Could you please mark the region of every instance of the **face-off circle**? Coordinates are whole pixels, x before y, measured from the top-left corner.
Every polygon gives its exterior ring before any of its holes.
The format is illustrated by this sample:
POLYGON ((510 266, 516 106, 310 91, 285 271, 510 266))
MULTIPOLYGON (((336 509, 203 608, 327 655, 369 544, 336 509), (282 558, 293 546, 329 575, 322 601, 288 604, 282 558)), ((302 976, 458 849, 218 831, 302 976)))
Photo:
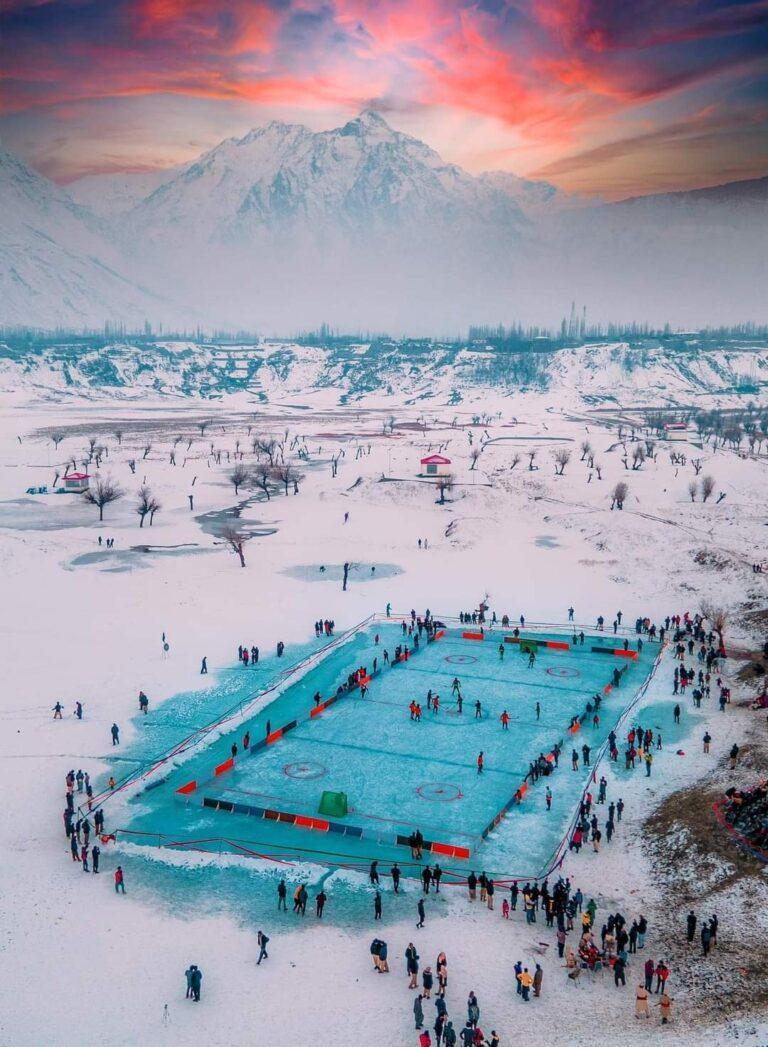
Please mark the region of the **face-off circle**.
POLYGON ((478 659, 474 656, 468 655, 449 655, 444 657, 445 661, 452 664, 468 664, 477 662, 478 659))
POLYGON ((438 783, 425 783, 416 788, 415 792, 422 799, 432 802, 448 802, 458 800, 463 798, 463 794, 459 788, 453 784, 436 782, 438 783))
POLYGON ((561 678, 573 678, 580 677, 581 675, 580 671, 572 667, 558 666, 546 668, 546 673, 549 675, 561 678))
POLYGON ((310 761, 287 763, 283 768, 283 773, 288 777, 303 780, 310 780, 322 778, 327 775, 328 771, 326 767, 322 764, 310 761))

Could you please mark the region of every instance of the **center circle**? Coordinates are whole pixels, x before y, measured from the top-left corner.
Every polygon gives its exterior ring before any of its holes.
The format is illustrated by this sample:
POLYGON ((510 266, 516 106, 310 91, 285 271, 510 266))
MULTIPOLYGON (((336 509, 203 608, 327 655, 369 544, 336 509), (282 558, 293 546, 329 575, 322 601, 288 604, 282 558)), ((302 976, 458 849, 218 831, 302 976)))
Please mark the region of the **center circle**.
POLYGON ((425 800, 433 802, 445 802, 454 801, 462 798, 461 790, 455 785, 448 783, 426 783, 417 787, 415 791, 418 796, 425 800))
POLYGON ((557 677, 564 678, 571 678, 580 677, 581 675, 580 671, 572 667, 560 666, 554 666, 546 669, 547 674, 557 677))
POLYGON ((468 655, 449 655, 445 656, 444 660, 452 664, 468 664, 477 662, 478 659, 474 656, 468 655))
POLYGON ((328 772, 326 767, 319 763, 311 761, 305 761, 286 764, 283 768, 283 773, 290 778, 305 780, 309 780, 318 779, 326 776, 328 772))

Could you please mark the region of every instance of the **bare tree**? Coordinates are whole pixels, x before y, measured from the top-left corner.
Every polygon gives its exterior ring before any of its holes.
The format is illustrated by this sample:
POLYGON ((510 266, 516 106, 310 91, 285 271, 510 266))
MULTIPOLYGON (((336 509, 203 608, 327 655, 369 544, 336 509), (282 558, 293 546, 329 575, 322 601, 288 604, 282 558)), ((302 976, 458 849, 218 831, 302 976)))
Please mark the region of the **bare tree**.
POLYGON ((114 431, 114 435, 117 440, 119 446, 122 444, 122 439, 124 434, 122 428, 116 428, 114 431))
POLYGON ((580 461, 583 461, 591 454, 592 450, 591 443, 587 440, 585 440, 581 443, 580 448, 582 453, 580 461))
POLYGON ((520 454, 515 453, 512 458, 510 469, 512 471, 521 460, 520 454))
POLYGON ((286 497, 289 493, 289 486, 298 483, 300 476, 290 463, 283 463, 274 470, 275 477, 284 485, 286 497))
POLYGON ((560 448, 554 454, 554 459, 556 464, 555 471, 555 475, 564 475, 564 471, 571 458, 571 452, 564 448, 560 448))
POLYGON ((733 449, 738 449, 740 445, 744 435, 739 423, 726 429, 722 435, 724 444, 726 442, 730 443, 733 449))
POLYGON ((243 464, 238 464, 229 472, 228 477, 234 487, 236 498, 239 491, 239 487, 247 483, 250 477, 249 471, 243 464))
POLYGON ((96 446, 98 442, 98 437, 92 436, 88 438, 88 444, 89 452, 88 463, 93 459, 96 446))
POLYGON ((470 471, 474 470, 476 466, 478 460, 481 454, 481 448, 473 448, 470 452, 470 458, 471 462, 470 471))
POLYGON ((440 493, 439 504, 445 504, 445 495, 453 489, 454 483, 454 478, 453 474, 448 473, 438 476, 436 483, 437 488, 440 493))
POLYGON ((696 494, 698 489, 698 485, 695 480, 691 480, 687 486, 687 490, 691 500, 691 502, 695 502, 696 494))
POLYGON ((261 438, 258 443, 260 453, 266 454, 270 465, 274 467, 277 450, 277 443, 275 439, 270 437, 271 438, 261 438))
POLYGON ((150 511, 150 527, 153 525, 155 514, 162 509, 162 503, 154 496, 152 496, 149 507, 150 511))
POLYGON ((529 471, 534 471, 535 468, 537 468, 534 464, 535 459, 537 454, 537 450, 533 449, 535 450, 527 452, 529 459, 529 465, 528 467, 529 471))
POLYGON ((144 461, 152 450, 152 443, 148 441, 145 445, 142 458, 144 461))
POLYGON ((259 463, 256 467, 254 473, 254 481, 257 487, 261 489, 269 501, 270 499, 269 481, 272 474, 270 467, 265 463, 259 463))
POLYGON ((715 488, 715 481, 713 477, 709 475, 707 475, 702 478, 701 485, 702 501, 706 502, 713 493, 715 488))
POLYGON ((694 469, 695 474, 697 477, 700 473, 703 466, 702 458, 692 458, 691 463, 694 469))
POLYGON ((612 503, 611 505, 611 509, 615 508, 622 510, 629 491, 628 485, 624 482, 620 481, 615 486, 611 494, 612 503))
POLYGON ((99 508, 99 520, 103 522, 103 512, 105 506, 121 498, 124 492, 110 477, 98 478, 91 487, 83 493, 82 497, 87 503, 95 505, 99 508))
POLYGON ((228 527, 222 531, 221 537, 230 550, 238 555, 241 567, 245 567, 244 546, 253 536, 245 532, 239 530, 233 527, 228 527))
POLYGON ((132 474, 135 474, 136 468, 136 463, 135 459, 131 458, 132 459, 129 459, 127 464, 128 464, 132 474))
POLYGON ((62 442, 65 437, 64 433, 60 431, 56 431, 51 434, 51 440, 53 443, 55 448, 58 448, 59 444, 62 442))
POLYGON ((140 518, 140 528, 143 528, 145 517, 150 513, 151 509, 152 494, 150 489, 147 485, 143 485, 139 488, 138 495, 138 500, 136 506, 136 511, 140 518))
POLYGON ((724 650, 724 642, 723 635, 728 619, 727 611, 721 606, 706 601, 701 603, 701 613, 704 618, 709 621, 711 626, 718 635, 720 650, 724 650))
POLYGON ((639 444, 634 447, 632 455, 632 469, 637 470, 641 468, 646 459, 646 454, 644 448, 639 444))
POLYGON ((602 465, 598 462, 593 462, 593 466, 597 474, 599 480, 603 479, 602 478, 602 465))
POLYGON ((656 442, 652 439, 646 439, 645 443, 646 445, 646 453, 649 458, 653 459, 655 453, 656 447, 656 442))
POLYGON ((204 419, 199 422, 198 425, 201 437, 205 435, 206 430, 207 430, 211 423, 210 419, 204 419))

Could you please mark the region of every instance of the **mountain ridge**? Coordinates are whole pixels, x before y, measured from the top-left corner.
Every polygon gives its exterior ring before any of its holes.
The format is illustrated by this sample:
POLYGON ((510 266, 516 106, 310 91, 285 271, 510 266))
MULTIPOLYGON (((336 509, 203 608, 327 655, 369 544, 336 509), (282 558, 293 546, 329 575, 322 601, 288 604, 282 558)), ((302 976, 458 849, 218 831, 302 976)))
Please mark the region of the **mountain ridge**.
POLYGON ((643 315, 658 325, 700 326, 766 318, 767 302, 759 287, 767 280, 768 179, 752 179, 688 193, 640 197, 620 203, 594 203, 503 171, 472 175, 443 159, 428 145, 393 128, 371 109, 326 132, 276 121, 224 140, 178 170, 95 180, 64 191, 5 151, 0 151, 0 199, 9 218, 0 229, 0 324, 101 327, 107 319, 135 328, 143 323, 267 330, 313 328, 327 320, 337 327, 419 333, 464 329, 476 322, 554 323, 572 298, 586 303, 591 315, 620 320, 643 315))

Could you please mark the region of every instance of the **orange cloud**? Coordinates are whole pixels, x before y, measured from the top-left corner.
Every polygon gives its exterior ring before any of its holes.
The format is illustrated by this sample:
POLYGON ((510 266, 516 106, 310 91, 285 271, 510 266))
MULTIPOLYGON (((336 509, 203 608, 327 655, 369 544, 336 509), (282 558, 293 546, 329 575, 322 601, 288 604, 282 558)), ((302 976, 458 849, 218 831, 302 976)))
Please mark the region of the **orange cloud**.
MULTIPOLYGON (((100 99, 166 95, 252 105, 255 110, 285 105, 307 110, 354 109, 370 103, 415 114, 437 107, 456 116, 456 127, 464 118, 495 121, 538 150, 545 146, 555 160, 574 146, 591 148, 627 122, 637 128, 640 107, 654 106, 653 122, 664 123, 664 101, 675 95, 666 123, 703 101, 681 99, 687 90, 727 77, 736 90, 766 68, 765 28, 768 23, 768 0, 743 0, 723 7, 721 0, 505 0, 492 6, 485 0, 56 0, 6 0, 3 36, 0 40, 0 113, 31 114, 100 99)), ((77 115, 69 115, 68 125, 76 135, 77 115)), ((147 116, 147 139, 155 133, 147 116)))

